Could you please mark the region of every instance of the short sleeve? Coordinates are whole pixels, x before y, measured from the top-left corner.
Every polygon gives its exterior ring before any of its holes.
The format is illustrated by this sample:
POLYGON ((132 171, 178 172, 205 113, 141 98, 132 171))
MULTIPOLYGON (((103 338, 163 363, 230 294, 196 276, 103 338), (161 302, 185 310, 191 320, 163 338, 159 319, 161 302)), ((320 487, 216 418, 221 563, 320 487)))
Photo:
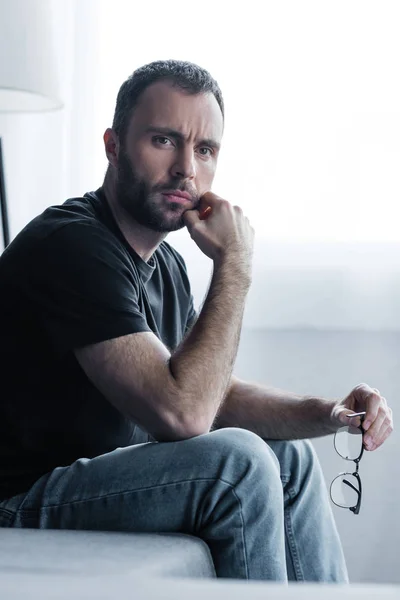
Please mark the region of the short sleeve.
POLYGON ((151 331, 139 306, 140 286, 140 278, 133 260, 118 239, 105 229, 90 223, 80 222, 66 225, 58 229, 42 242, 39 251, 32 260, 27 279, 28 300, 47 334, 50 345, 58 352, 63 353, 86 345, 137 332, 151 331))

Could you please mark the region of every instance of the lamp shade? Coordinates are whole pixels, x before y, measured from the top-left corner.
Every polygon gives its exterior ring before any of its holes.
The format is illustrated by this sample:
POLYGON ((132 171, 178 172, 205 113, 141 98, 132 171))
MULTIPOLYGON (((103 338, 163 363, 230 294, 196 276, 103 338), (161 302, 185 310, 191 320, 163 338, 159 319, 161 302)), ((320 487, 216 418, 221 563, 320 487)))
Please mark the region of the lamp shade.
POLYGON ((52 8, 50 0, 0 0, 0 112, 22 112, 55 110, 62 107, 59 94, 55 55, 52 33, 52 8))

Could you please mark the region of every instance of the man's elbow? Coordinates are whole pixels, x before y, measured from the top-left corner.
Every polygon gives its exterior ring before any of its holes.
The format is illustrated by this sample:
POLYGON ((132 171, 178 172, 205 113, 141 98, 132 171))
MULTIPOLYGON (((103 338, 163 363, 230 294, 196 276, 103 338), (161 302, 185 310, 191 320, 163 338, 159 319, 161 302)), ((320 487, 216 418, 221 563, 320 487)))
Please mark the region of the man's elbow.
POLYGON ((164 442, 181 441, 202 435, 210 432, 211 427, 208 423, 204 423, 202 419, 198 418, 187 419, 177 416, 163 419, 163 426, 159 428, 159 430, 152 433, 153 437, 159 442, 164 442))

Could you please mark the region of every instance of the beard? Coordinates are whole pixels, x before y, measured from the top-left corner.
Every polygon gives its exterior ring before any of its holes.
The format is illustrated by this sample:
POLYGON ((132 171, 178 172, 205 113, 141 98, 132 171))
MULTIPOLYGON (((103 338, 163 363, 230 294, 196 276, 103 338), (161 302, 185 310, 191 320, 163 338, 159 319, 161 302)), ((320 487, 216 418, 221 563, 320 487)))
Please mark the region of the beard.
POLYGON ((191 195, 193 204, 192 208, 199 208, 199 198, 195 191, 182 187, 182 180, 171 181, 169 185, 158 185, 152 186, 145 180, 138 176, 125 150, 121 148, 118 165, 116 191, 117 202, 135 221, 153 231, 165 233, 175 231, 184 227, 183 216, 186 209, 181 204, 172 202, 162 203, 162 191, 173 190, 187 191, 191 195))

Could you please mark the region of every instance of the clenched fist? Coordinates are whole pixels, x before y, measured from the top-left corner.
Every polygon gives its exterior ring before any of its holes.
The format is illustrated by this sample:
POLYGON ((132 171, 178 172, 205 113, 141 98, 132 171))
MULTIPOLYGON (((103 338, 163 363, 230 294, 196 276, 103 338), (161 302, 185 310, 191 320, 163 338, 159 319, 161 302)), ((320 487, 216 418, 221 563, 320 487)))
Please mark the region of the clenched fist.
POLYGON ((201 199, 200 211, 204 213, 205 207, 211 207, 206 219, 202 219, 198 210, 191 210, 184 213, 184 221, 192 238, 203 253, 217 263, 227 258, 233 258, 238 261, 239 266, 250 273, 251 269, 254 241, 254 230, 240 207, 231 205, 228 201, 211 192, 207 192, 201 199))

